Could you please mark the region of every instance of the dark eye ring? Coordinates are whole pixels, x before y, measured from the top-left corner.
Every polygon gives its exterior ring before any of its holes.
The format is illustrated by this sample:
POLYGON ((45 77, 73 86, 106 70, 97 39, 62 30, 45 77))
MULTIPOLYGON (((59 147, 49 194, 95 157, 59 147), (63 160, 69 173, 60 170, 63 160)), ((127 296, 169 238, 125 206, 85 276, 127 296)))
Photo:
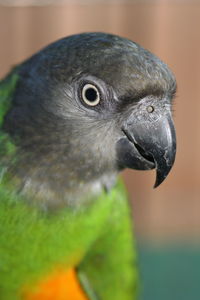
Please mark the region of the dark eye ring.
POLYGON ((100 100, 100 95, 99 91, 95 85, 91 84, 88 83, 83 86, 81 94, 82 98, 82 99, 87 105, 91 106, 95 106, 99 104, 100 100))

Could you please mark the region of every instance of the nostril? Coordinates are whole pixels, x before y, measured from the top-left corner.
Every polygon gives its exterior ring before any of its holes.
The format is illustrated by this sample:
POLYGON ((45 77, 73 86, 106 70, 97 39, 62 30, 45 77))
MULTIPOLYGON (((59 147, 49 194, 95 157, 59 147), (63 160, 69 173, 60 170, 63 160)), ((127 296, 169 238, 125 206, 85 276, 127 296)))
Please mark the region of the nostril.
POLYGON ((149 161, 154 163, 155 162, 153 156, 145 151, 141 146, 134 142, 134 144, 136 148, 141 155, 142 156, 149 161))

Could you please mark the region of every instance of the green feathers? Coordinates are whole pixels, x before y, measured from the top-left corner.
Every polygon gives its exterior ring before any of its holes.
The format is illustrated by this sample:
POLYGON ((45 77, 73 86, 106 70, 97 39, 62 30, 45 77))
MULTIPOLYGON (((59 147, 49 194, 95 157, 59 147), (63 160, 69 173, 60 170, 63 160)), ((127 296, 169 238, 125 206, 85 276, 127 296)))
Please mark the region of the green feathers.
MULTIPOLYGON (((109 300, 113 299, 118 300, 137 300, 139 281, 137 263, 137 253, 133 236, 133 231, 129 206, 127 202, 127 196, 123 184, 119 182, 115 189, 116 193, 109 217, 106 221, 100 235, 92 246, 91 251, 88 252, 78 268, 79 272, 79 276, 86 290, 91 297, 92 300, 102 299, 109 300), (99 295, 95 297, 94 292, 99 295)), ((108 196, 105 199, 106 202, 108 200, 108 196)))
MULTIPOLYGON (((124 198, 124 189, 120 183, 108 194, 104 193, 97 199, 89 207, 85 206, 75 210, 68 208, 53 214, 42 212, 25 204, 23 200, 14 191, 6 189, 1 183, 0 188, 0 246, 0 294, 4 300, 11 300, 20 299, 20 292, 25 284, 34 283, 59 265, 66 269, 78 265, 86 254, 91 252, 95 256, 96 252, 91 251, 93 247, 101 236, 107 235, 109 222, 111 222, 109 216, 117 207, 122 209, 124 218, 120 222, 127 223, 125 234, 129 240, 132 230, 127 222, 127 210, 124 198)), ((116 259, 111 261, 114 265, 123 250, 127 247, 132 250, 132 244, 124 244, 126 241, 120 227, 116 233, 121 234, 119 238, 119 243, 115 250, 116 259)), ((119 266, 119 272, 123 271, 123 276, 129 276, 132 280, 132 265, 119 266)), ((129 251, 127 263, 135 253, 129 251)), ((98 280, 98 268, 94 274, 94 280, 98 280)), ((104 240, 99 239, 101 245, 100 252, 104 244, 104 240)), ((112 279, 111 273, 106 274, 112 279)), ((100 285, 100 280, 97 284, 99 289, 100 285)), ((112 218, 119 217, 114 214, 112 218)), ((111 234, 110 238, 116 238, 111 234)), ((110 239, 106 239, 106 245, 110 239)), ((135 270, 134 276, 138 276, 135 270)), ((85 268, 83 264, 83 273, 85 268)), ((107 296, 103 299, 109 299, 107 296)), ((117 221, 116 219, 113 224, 117 221)))
POLYGON ((7 76, 4 80, 0 82, 0 157, 5 156, 5 155, 10 157, 15 151, 15 147, 13 144, 10 140, 7 134, 1 130, 1 127, 3 123, 5 114, 6 114, 9 109, 11 105, 12 96, 15 90, 15 88, 19 79, 19 76, 14 72, 15 68, 14 71, 7 76))
POLYGON ((12 98, 12 95, 15 89, 17 82, 19 78, 17 74, 13 73, 12 73, 6 77, 1 83, 0 81, 0 125, 2 125, 4 116, 10 107, 10 103, 12 98))

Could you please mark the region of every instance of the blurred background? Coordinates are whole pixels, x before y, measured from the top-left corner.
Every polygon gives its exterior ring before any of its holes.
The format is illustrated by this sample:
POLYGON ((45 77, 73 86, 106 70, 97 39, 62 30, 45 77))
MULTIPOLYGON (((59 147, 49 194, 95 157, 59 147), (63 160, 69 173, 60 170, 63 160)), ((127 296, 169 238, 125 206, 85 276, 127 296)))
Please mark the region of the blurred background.
POLYGON ((70 0, 66 1, 40 0, 0 0, 0 77, 4 76, 12 66, 20 62, 49 43, 57 39, 71 34, 88 31, 102 31, 117 34, 132 39, 157 55, 170 66, 176 76, 178 84, 178 90, 174 110, 174 117, 177 133, 178 152, 175 165, 165 182, 155 190, 152 188, 155 180, 154 171, 145 172, 139 171, 125 171, 123 174, 131 199, 138 243, 142 282, 141 300, 196 300, 200 299, 200 138, 200 13, 200 1, 186 0, 143 0, 133 1, 70 0))

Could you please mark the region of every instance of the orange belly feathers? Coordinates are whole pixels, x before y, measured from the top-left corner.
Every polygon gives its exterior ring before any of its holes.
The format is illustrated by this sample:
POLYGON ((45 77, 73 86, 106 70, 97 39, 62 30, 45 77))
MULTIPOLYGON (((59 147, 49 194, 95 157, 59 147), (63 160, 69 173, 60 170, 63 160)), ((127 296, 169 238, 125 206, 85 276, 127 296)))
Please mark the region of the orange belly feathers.
POLYGON ((39 283, 35 289, 30 292, 30 291, 24 293, 24 300, 89 300, 83 290, 79 282, 76 273, 75 269, 71 269, 66 271, 61 271, 55 272, 50 276, 44 280, 39 283))

